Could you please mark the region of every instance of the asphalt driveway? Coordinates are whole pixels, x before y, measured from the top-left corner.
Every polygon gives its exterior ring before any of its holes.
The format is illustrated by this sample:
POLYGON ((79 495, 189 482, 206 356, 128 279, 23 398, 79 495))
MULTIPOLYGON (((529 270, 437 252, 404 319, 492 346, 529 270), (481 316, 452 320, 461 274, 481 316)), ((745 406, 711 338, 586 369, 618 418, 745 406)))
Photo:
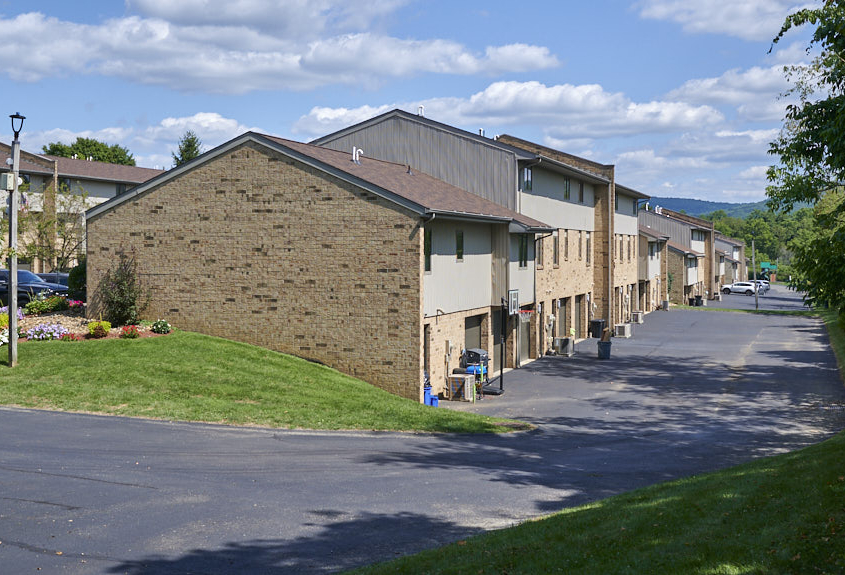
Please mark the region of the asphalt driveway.
POLYGON ((527 518, 656 482, 706 471, 820 441, 845 427, 845 394, 822 324, 812 319, 778 315, 757 315, 695 310, 650 313, 631 339, 614 339, 610 360, 597 360, 595 339, 579 343, 577 356, 544 358, 506 375, 505 395, 473 404, 444 402, 450 408, 504 415, 537 423, 537 431, 504 436, 443 436, 385 433, 315 433, 249 429, 7 409, 0 409, 0 562, 4 572, 121 573, 325 573, 390 558, 461 538, 485 529, 507 526, 527 518))

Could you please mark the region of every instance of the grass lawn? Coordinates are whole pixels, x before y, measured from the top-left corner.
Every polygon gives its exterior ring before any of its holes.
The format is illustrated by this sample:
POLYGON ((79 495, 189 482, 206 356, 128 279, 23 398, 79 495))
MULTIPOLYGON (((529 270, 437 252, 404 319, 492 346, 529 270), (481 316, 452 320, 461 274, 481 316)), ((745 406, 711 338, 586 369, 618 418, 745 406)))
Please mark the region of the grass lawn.
POLYGON ((115 339, 74 342, 48 341, 19 343, 19 365, 8 370, 8 353, 0 362, 0 404, 27 407, 189 421, 291 428, 477 433, 513 430, 502 420, 444 409, 431 408, 393 395, 330 368, 254 346, 188 332, 177 331, 167 336, 132 340, 115 339))
MULTIPOLYGON (((541 574, 550 573, 583 574, 663 574, 730 575, 812 573, 845 574, 845 432, 829 440, 793 453, 762 459, 729 469, 641 489, 506 529, 492 532, 431 551, 355 571, 362 574, 541 574)), ((832 314, 823 314, 841 370, 845 363, 845 335, 832 314)))

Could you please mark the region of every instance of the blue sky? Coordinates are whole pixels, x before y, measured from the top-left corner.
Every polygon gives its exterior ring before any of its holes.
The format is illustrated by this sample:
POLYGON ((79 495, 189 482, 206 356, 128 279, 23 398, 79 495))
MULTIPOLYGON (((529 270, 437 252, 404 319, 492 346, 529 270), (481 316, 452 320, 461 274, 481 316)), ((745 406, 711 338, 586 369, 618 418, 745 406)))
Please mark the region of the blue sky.
MULTIPOLYGON (((209 149, 249 129, 304 142, 396 107, 415 112, 423 104, 426 117, 490 136, 506 133, 616 166, 618 182, 647 194, 735 202, 764 200, 768 143, 778 134, 787 100, 778 96, 788 88, 782 67, 806 62, 807 32, 791 32, 770 55, 768 50, 786 15, 803 5, 783 0, 624 0, 507 2, 501 1, 371 0, 128 0, 124 2, 37 0, 0 0, 0 52, 4 55, 2 100, 6 115, 19 112, 27 117, 21 138, 23 149, 39 153, 43 144, 85 136, 128 147, 140 166, 168 168, 180 137, 191 128, 209 149)), ((0 141, 11 140, 10 123, 0 128, 0 141)))

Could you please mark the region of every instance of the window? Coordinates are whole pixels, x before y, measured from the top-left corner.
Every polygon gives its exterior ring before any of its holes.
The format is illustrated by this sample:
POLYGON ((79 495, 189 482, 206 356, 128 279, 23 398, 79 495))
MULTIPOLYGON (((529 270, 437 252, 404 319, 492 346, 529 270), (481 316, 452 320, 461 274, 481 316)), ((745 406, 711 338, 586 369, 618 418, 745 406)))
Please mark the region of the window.
POLYGON ((559 238, 558 231, 554 231, 552 236, 553 242, 553 265, 558 267, 559 263, 559 238))
POLYGON ((127 185, 123 183, 119 183, 115 185, 116 189, 116 195, 119 195, 125 192, 127 188, 127 185))
POLYGON ((656 244, 650 242, 648 245, 648 249, 649 257, 650 259, 654 259, 656 255, 656 244))
POLYGON ((579 182, 578 202, 582 204, 584 203, 584 184, 583 182, 579 182))
POLYGON ((579 230, 578 235, 578 257, 580 261, 583 257, 582 238, 583 232, 579 230))
POLYGON ((619 195, 617 191, 615 194, 615 210, 618 211, 619 209, 619 195))
POLYGON ((538 268, 541 268, 543 265, 544 239, 540 238, 535 244, 536 246, 535 263, 538 268))
POLYGON ((563 240, 564 244, 564 257, 567 261, 569 258, 569 245, 568 230, 564 230, 564 236, 563 240))
POLYGON ((586 260, 588 265, 590 265, 591 261, 591 236, 590 232, 586 232, 586 260))
POLYGON ((628 236, 628 261, 630 262, 632 258, 632 252, 633 236, 628 236))
POLYGON ((638 214, 638 207, 639 205, 637 201, 635 200, 632 202, 633 204, 632 214, 635 216, 639 215, 638 214))
POLYGON ((525 167, 523 170, 523 176, 522 191, 531 191, 533 183, 533 175, 531 167, 525 167))
POLYGON ((424 229, 424 272, 432 272, 432 260, 431 256, 432 252, 432 229, 424 229))
POLYGON ((570 198, 570 189, 571 187, 569 178, 565 178, 564 181, 564 200, 569 200, 570 198))
POLYGON ((692 230, 692 240, 695 241, 705 241, 705 235, 703 231, 699 230, 692 230))
POLYGON ((528 260, 528 240, 529 236, 526 234, 519 234, 519 268, 526 268, 528 260))
POLYGON ((456 258, 458 262, 463 261, 464 257, 464 233, 461 229, 456 232, 456 258))
POLYGON ((620 262, 625 260, 624 259, 624 236, 620 235, 619 238, 619 252, 618 257, 620 262))
POLYGON ((59 187, 60 191, 69 192, 71 191, 71 182, 70 178, 59 178, 58 183, 59 181, 59 187))

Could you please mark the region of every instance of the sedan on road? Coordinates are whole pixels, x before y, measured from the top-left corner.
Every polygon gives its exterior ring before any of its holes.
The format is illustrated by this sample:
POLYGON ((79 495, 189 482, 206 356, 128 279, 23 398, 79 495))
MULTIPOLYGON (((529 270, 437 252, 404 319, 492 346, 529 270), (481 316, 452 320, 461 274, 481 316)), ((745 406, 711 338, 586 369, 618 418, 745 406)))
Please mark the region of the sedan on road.
POLYGON ((739 293, 749 295, 753 295, 757 288, 757 284, 750 282, 735 282, 735 283, 723 286, 722 291, 723 294, 739 293))

